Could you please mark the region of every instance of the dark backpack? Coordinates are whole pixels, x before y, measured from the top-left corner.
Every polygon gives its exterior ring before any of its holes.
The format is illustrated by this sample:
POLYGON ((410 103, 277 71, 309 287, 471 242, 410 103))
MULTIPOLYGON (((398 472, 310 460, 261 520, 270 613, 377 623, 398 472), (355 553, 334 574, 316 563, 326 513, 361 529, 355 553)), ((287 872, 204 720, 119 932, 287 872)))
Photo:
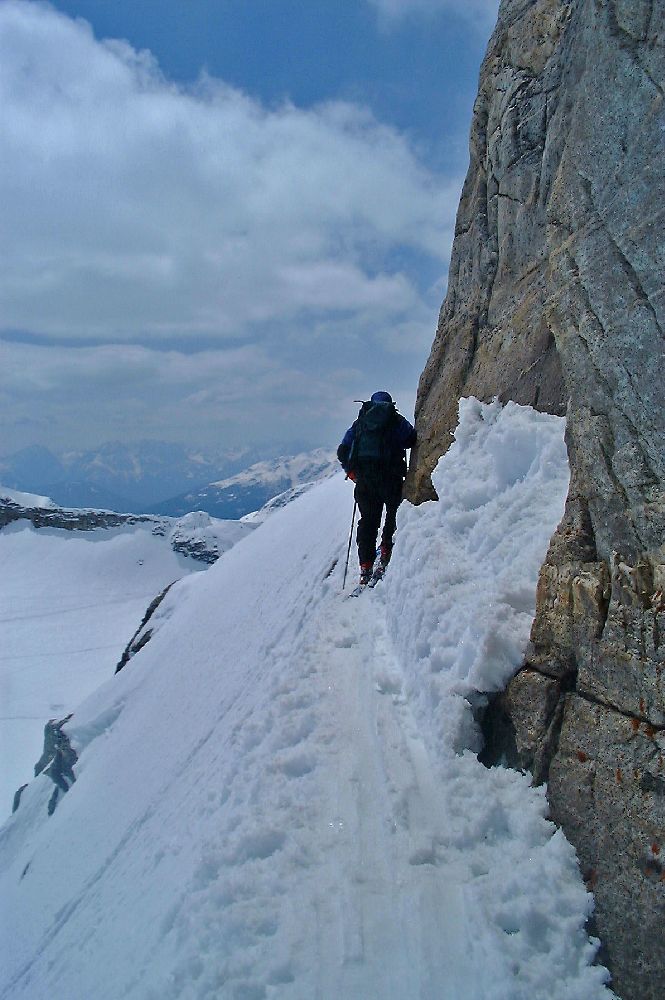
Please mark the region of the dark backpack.
POLYGON ((355 427, 354 439, 349 458, 349 469, 365 475, 382 476, 398 470, 394 467, 400 464, 400 456, 395 454, 392 436, 399 419, 394 403, 369 401, 363 403, 355 427))

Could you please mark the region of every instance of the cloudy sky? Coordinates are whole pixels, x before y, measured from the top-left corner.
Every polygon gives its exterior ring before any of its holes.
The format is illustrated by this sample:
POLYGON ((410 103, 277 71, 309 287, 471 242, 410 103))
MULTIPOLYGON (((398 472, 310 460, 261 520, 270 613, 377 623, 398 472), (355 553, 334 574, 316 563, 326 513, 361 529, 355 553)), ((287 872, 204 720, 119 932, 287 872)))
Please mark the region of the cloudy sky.
POLYGON ((0 455, 37 442, 56 449, 91 447, 103 441, 152 438, 223 447, 265 439, 334 445, 357 409, 351 401, 386 387, 408 415, 434 332, 443 295, 457 201, 468 162, 468 131, 479 66, 496 14, 496 0, 89 0, 3 0, 0 4, 0 413, 0 455))

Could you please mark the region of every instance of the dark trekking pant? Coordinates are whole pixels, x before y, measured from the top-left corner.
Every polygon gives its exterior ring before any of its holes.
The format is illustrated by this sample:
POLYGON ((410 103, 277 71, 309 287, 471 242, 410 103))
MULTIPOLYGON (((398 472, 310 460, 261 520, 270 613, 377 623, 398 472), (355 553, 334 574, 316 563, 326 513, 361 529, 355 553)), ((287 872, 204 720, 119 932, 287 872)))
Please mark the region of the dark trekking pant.
POLYGON ((361 565, 374 563, 377 547, 377 541, 384 505, 385 507, 385 519, 380 544, 391 550, 396 524, 396 513, 402 498, 403 482, 401 478, 381 484, 363 480, 359 478, 355 490, 355 498, 358 504, 360 515, 357 531, 357 540, 359 559, 361 565))

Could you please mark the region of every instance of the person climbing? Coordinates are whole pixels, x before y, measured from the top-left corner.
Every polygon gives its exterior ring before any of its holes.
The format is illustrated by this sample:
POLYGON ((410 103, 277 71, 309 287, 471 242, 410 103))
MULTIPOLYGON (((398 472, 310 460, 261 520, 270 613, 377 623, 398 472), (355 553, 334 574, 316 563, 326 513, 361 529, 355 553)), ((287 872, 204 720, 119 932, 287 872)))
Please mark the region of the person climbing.
POLYGON ((377 579, 383 575, 391 557, 397 510, 402 500, 403 485, 407 470, 406 451, 414 446, 416 439, 414 427, 398 412, 390 394, 384 391, 377 391, 362 405, 358 417, 346 432, 337 450, 337 456, 348 477, 355 483, 355 497, 360 513, 357 535, 361 587, 368 584, 372 578, 378 535, 384 507, 385 515, 380 547, 380 562, 376 572, 377 579))

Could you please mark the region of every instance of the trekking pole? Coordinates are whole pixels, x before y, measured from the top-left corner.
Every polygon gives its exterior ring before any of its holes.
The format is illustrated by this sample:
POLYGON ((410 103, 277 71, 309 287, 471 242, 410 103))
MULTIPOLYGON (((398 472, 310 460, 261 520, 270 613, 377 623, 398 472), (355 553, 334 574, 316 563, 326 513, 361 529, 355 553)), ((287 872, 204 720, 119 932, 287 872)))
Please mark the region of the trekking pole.
POLYGON ((354 505, 351 526, 347 551, 346 559, 343 582, 343 589, 344 591, 347 574, 353 533, 353 531, 357 508, 357 499, 354 503, 354 505))

